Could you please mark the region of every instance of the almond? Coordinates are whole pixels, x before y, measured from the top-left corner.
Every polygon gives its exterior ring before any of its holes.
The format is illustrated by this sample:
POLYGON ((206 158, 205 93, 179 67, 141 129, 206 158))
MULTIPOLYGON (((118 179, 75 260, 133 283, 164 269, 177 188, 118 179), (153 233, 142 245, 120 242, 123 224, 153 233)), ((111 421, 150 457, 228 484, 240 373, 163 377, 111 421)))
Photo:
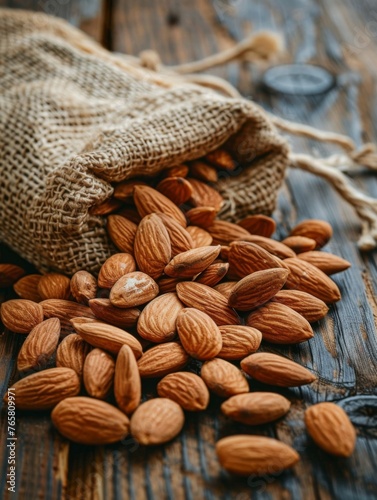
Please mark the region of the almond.
POLYGON ((17 409, 26 410, 47 410, 52 408, 58 403, 66 398, 77 395, 80 391, 80 381, 78 376, 74 370, 67 368, 50 368, 30 375, 17 381, 11 388, 16 393, 15 403, 17 409))
POLYGON ((287 306, 276 302, 271 302, 250 313, 247 319, 247 325, 258 329, 262 334, 263 340, 273 343, 282 344, 291 344, 305 342, 315 335, 308 321, 298 313, 287 306))
POLYGON ((102 288, 106 288, 111 289, 116 282, 124 275, 136 271, 136 264, 134 259, 132 255, 128 253, 117 253, 108 258, 102 266, 99 273, 98 278, 98 286, 102 288))
POLYGON ((164 170, 163 175, 166 177, 187 177, 187 176, 189 172, 189 168, 186 164, 181 164, 164 170))
POLYGON ((162 377, 168 374, 181 370, 189 361, 189 356, 183 348, 178 342, 167 342, 153 347, 146 351, 138 362, 139 373, 142 378, 162 377))
POLYGON ((221 465, 225 469, 229 472, 237 475, 254 477, 253 475, 268 475, 267 477, 276 476, 282 471, 295 465, 299 460, 299 455, 293 448, 275 439, 262 436, 238 435, 223 438, 216 443, 216 452, 221 465))
POLYGON ((158 191, 148 186, 136 186, 134 189, 134 201, 137 209, 142 218, 149 214, 156 212, 160 212, 170 216, 177 220, 183 227, 186 227, 186 221, 185 217, 179 208, 169 199, 158 191))
POLYGON ((89 300, 96 298, 97 288, 97 281, 93 275, 86 271, 78 271, 72 276, 70 284, 71 292, 76 301, 85 305, 88 305, 89 300))
POLYGON ((302 366, 284 357, 269 353, 262 352, 250 355, 241 361, 241 367, 248 375, 257 380, 266 384, 284 387, 294 387, 308 384, 316 380, 316 376, 302 366))
POLYGON ((74 370, 79 376, 81 378, 86 357, 91 350, 91 346, 86 342, 77 334, 70 334, 64 338, 57 349, 56 360, 56 365, 59 367, 66 367, 74 370))
POLYGON ((300 259, 313 265, 319 269, 327 275, 336 274, 334 273, 342 272, 351 267, 351 263, 344 259, 333 254, 321 251, 310 251, 301 253, 297 257, 300 259))
POLYGON ((216 358, 209 361, 207 361, 202 365, 201 372, 201 376, 208 388, 217 395, 221 397, 227 398, 234 395, 249 392, 249 386, 245 377, 237 367, 225 360, 216 358))
POLYGON ((20 372, 33 369, 38 370, 45 368, 56 349, 58 344, 60 333, 60 322, 58 318, 52 318, 44 321, 35 326, 26 338, 19 352, 17 360, 17 368, 20 372))
POLYGON ((112 198, 108 198, 108 199, 99 204, 98 204, 94 206, 89 209, 89 214, 92 215, 99 216, 103 216, 111 214, 117 211, 121 208, 122 204, 119 200, 112 198))
POLYGON ((159 291, 157 283, 148 275, 142 272, 138 271, 124 275, 120 278, 111 289, 110 298, 112 305, 122 308, 128 308, 137 306, 148 302, 158 295, 159 291))
POLYGON ((158 215, 154 214, 149 214, 142 219, 138 227, 135 238, 134 247, 135 256, 139 269, 155 279, 161 276, 165 267, 171 258, 171 247, 169 235, 162 221, 158 215))
POLYGON ((168 233, 170 239, 171 247, 171 256, 174 257, 179 253, 184 252, 193 248, 194 244, 191 236, 186 229, 181 226, 176 220, 169 216, 161 213, 156 214, 160 217, 168 233))
POLYGON ((220 284, 215 286, 214 289, 220 293, 227 299, 229 298, 234 287, 237 283, 237 281, 227 281, 229 282, 224 282, 220 284))
POLYGON ((308 432, 316 444, 322 449, 330 454, 341 457, 349 457, 354 451, 356 440, 356 434, 355 429, 344 410, 336 404, 329 402, 323 402, 312 406, 305 411, 305 422, 308 432))
POLYGON ((111 390, 113 383, 115 368, 115 362, 111 355, 99 348, 95 348, 86 356, 83 369, 83 380, 85 388, 89 395, 98 399, 105 399, 111 390))
POLYGON ((160 279, 156 280, 159 288, 160 294, 171 293, 176 291, 176 284, 184 280, 184 278, 178 278, 166 277, 166 275, 163 275, 160 279))
POLYGON ((60 299, 64 300, 69 298, 71 292, 70 289, 70 279, 63 274, 55 273, 48 273, 41 277, 38 284, 38 292, 43 300, 52 299, 60 299))
POLYGON ((162 180, 156 187, 156 189, 170 200, 177 205, 180 205, 188 201, 192 197, 193 191, 192 187, 189 181, 184 178, 180 177, 174 177, 170 176, 162 180))
POLYGON ((206 409, 209 403, 209 392, 204 382, 199 376, 189 372, 177 372, 165 376, 157 385, 157 390, 159 397, 168 398, 176 402, 186 411, 200 411, 206 409))
POLYGON ((299 253, 313 250, 317 246, 317 242, 313 239, 302 236, 289 236, 281 242, 290 248, 295 252, 299 253))
POLYGON ((222 339, 219 329, 216 324, 208 315, 201 311, 193 308, 185 308, 178 313, 177 322, 177 328, 180 340, 185 350, 192 357, 201 360, 206 360, 214 358, 220 352, 222 345, 222 339))
POLYGON ((329 241, 332 236, 333 232, 331 225, 327 222, 322 220, 313 219, 309 219, 303 221, 294 227, 291 231, 291 236, 302 236, 313 239, 317 242, 317 248, 321 248, 329 241))
POLYGON ((205 270, 201 273, 195 279, 196 282, 212 287, 214 287, 218 282, 222 280, 227 273, 229 269, 229 263, 213 263, 205 270))
POLYGON ((91 299, 89 302, 89 306, 96 318, 119 328, 129 328, 134 326, 137 324, 140 314, 140 310, 136 308, 122 309, 112 305, 109 299, 101 299, 91 299))
POLYGON ((240 241, 243 241, 255 244, 262 248, 271 254, 282 259, 292 257, 296 257, 295 253, 292 249, 280 242, 272 239, 257 235, 250 235, 246 238, 244 238, 240 241))
POLYGON ((291 271, 286 282, 286 288, 300 290, 309 293, 314 296, 327 303, 332 303, 340 300, 341 296, 340 291, 336 284, 325 274, 316 267, 309 263, 297 258, 289 258, 284 261, 291 271))
POLYGON ((178 296, 183 303, 188 307, 192 307, 204 312, 210 316, 218 326, 232 324, 240 324, 240 319, 233 309, 228 306, 226 298, 222 294, 207 286, 196 282, 182 282, 177 284, 176 288, 178 296))
POLYGON ((116 355, 124 344, 129 345, 137 359, 142 355, 142 347, 137 339, 129 333, 116 327, 99 321, 87 322, 82 323, 79 318, 75 318, 70 321, 79 335, 87 342, 91 345, 105 350, 116 355))
POLYGON ((216 210, 212 207, 206 207, 205 206, 201 207, 193 208, 186 212, 186 216, 191 226, 197 226, 204 229, 210 226, 213 222, 216 216, 216 210))
POLYGON ((38 292, 38 287, 39 281, 43 275, 37 274, 31 274, 26 276, 25 276, 20 279, 13 285, 13 289, 20 298, 30 300, 36 302, 40 302, 42 299, 38 292))
POLYGON ((140 336, 155 343, 166 342, 172 340, 176 335, 176 321, 180 312, 184 307, 178 298, 177 293, 168 293, 157 297, 147 304, 141 314, 137 325, 137 329, 140 336))
POLYGON ((259 215, 254 215, 248 216, 237 223, 239 225, 243 228, 247 230, 250 234, 255 235, 264 236, 262 237, 270 238, 276 229, 276 224, 274 220, 270 217, 261 214, 259 215))
POLYGON ((204 162, 199 160, 200 161, 193 161, 190 165, 190 175, 195 178, 205 182, 210 182, 214 183, 217 182, 218 178, 217 170, 213 167, 204 162))
POLYGON ((274 268, 280 268, 284 267, 281 260, 256 244, 242 241, 237 241, 231 244, 229 254, 229 261, 230 265, 240 277, 244 277, 257 271, 274 268))
POLYGON ((49 299, 41 302, 40 304, 43 308, 43 313, 45 318, 58 317, 61 323, 61 334, 65 335, 73 333, 73 327, 69 320, 75 317, 85 317, 95 319, 94 315, 89 307, 71 301, 59 299, 49 299))
POLYGON ((180 406, 175 402, 166 398, 156 398, 145 402, 138 407, 132 416, 131 421, 131 434, 141 445, 156 445, 165 443, 177 436, 182 429, 184 424, 184 414, 180 406))
POLYGON ((281 303, 291 308, 301 315, 309 322, 315 322, 325 317, 329 309, 327 305, 321 300, 308 293, 297 290, 280 290, 272 299, 272 301, 281 303))
POLYGON ((258 307, 267 302, 283 287, 286 281, 289 271, 281 268, 273 268, 255 272, 241 279, 232 289, 228 302, 230 306, 242 311, 246 311, 258 307))
POLYGON ((227 325, 225 326, 220 326, 219 328, 222 338, 222 348, 218 355, 219 358, 227 360, 240 360, 257 350, 261 344, 262 338, 261 332, 255 328, 238 325, 227 325))
POLYGON ((43 310, 41 305, 32 301, 24 299, 12 299, 1 304, 1 320, 5 327, 13 332, 18 333, 27 334, 37 325, 43 321, 43 310))
POLYGON ((141 381, 138 367, 136 359, 132 351, 128 345, 123 345, 118 354, 115 368, 114 393, 118 406, 125 414, 132 414, 137 407, 139 406, 141 397, 141 381))
POLYGON ((115 407, 103 401, 87 397, 69 397, 57 405, 54 409, 51 415, 53 424, 62 435, 74 442, 87 445, 101 445, 113 443, 123 439, 129 434, 129 420, 127 416, 115 407))
POLYGON ((224 202, 223 198, 220 193, 210 186, 196 179, 190 178, 188 180, 192 186, 193 192, 191 199, 191 203, 196 207, 213 207, 217 213, 222 206, 224 202))
POLYGON ((146 186, 147 184, 140 180, 135 179, 123 181, 119 183, 115 186, 114 193, 114 197, 117 199, 127 203, 133 201, 133 194, 135 186, 146 186))
POLYGON ((238 422, 248 425, 259 425, 271 422, 280 418, 289 411, 291 404, 289 400, 279 394, 268 392, 252 392, 254 393, 241 394, 231 397, 221 405, 221 411, 228 417, 238 422))
POLYGON ((227 245, 235 240, 240 239, 246 237, 246 239, 249 235, 248 231, 236 224, 230 222, 219 220, 215 220, 212 225, 207 228, 207 230, 211 235, 213 239, 213 244, 227 245))
POLYGON ((211 235, 205 230, 199 227, 195 226, 188 226, 187 231, 190 235, 192 239, 193 243, 193 248, 197 248, 205 246, 211 245, 213 239, 211 235))
POLYGON ((20 267, 20 266, 13 264, 0 263, 0 288, 5 288, 10 287, 18 281, 25 274, 25 270, 20 267))
POLYGON ((220 246, 204 246, 199 248, 195 248, 182 253, 173 258, 165 267, 165 274, 172 277, 191 278, 206 269, 218 256, 220 252, 220 246))
POLYGON ((120 215, 110 215, 107 219, 107 224, 106 228, 109 236, 111 240, 118 249, 122 252, 133 254, 134 241, 137 229, 137 225, 135 223, 120 215))
POLYGON ((230 154, 226 150, 222 149, 217 149, 205 155, 205 159, 215 166, 222 169, 229 170, 234 170, 235 166, 236 166, 235 162, 230 154))

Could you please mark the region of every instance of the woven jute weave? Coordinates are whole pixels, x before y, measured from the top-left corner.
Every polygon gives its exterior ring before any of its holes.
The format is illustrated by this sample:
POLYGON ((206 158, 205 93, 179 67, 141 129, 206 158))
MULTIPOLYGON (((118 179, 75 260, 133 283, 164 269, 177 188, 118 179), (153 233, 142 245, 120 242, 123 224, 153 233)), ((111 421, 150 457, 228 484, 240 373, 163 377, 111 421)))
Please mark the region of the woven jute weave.
POLYGON ((71 274, 80 269, 96 272, 113 250, 106 234, 104 217, 90 216, 88 210, 110 196, 113 190, 112 183, 138 176, 154 175, 164 169, 200 157, 222 145, 231 152, 240 165, 235 174, 221 179, 218 186, 226 201, 219 217, 233 221, 252 213, 271 213, 287 166, 289 149, 284 139, 277 133, 264 112, 250 101, 224 97, 213 91, 194 85, 173 81, 152 72, 134 67, 122 58, 108 52, 80 32, 63 21, 45 15, 21 11, 0 10, 0 239, 41 270, 56 269, 71 274))

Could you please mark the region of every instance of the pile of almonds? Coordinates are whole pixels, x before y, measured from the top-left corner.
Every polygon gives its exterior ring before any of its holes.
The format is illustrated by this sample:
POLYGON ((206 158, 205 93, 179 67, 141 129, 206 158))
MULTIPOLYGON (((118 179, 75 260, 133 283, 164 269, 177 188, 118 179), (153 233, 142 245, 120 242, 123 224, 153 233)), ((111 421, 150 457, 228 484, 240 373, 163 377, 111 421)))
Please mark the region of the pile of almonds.
MULTIPOLYGON (((10 332, 27 335, 18 355, 17 364, 20 378, 14 385, 16 408, 23 410, 51 410, 52 422, 63 436, 78 443, 99 445, 119 441, 130 433, 141 445, 157 445, 173 439, 182 429, 186 412, 206 410, 212 392, 222 398, 221 412, 232 420, 252 426, 271 422, 284 416, 290 409, 290 401, 275 392, 249 392, 249 378, 272 386, 294 387, 315 382, 316 376, 304 367, 282 356, 259 350, 261 343, 294 344, 308 341, 314 335, 310 323, 323 319, 329 306, 341 298, 340 291, 329 275, 346 270, 350 264, 337 256, 319 251, 332 235, 331 225, 321 220, 308 220, 297 225, 282 243, 271 238, 275 230, 275 220, 263 215, 249 216, 235 224, 216 219, 223 202, 221 195, 208 183, 217 181, 219 169, 231 170, 236 166, 226 151, 218 150, 201 160, 167 170, 160 179, 125 181, 115 186, 113 198, 92 209, 92 214, 106 216, 109 237, 120 253, 115 253, 101 267, 98 278, 82 269, 70 278, 58 273, 25 275, 20 267, 10 264, 0 264, 1 287, 12 286, 20 298, 4 302, 1 307, 1 321, 10 332), (149 378, 158 378, 158 397, 142 402, 142 381, 149 378), (201 363, 200 375, 184 370, 192 357, 201 363)), ((300 458, 293 448, 277 440, 261 436, 235 435, 218 440, 216 450, 220 463, 229 472, 242 475, 267 473, 274 466, 281 470, 294 465, 300 458)), ((350 456, 355 444, 355 431, 343 409, 332 403, 320 403, 309 408, 305 414, 306 429, 318 446, 335 455, 350 456)))

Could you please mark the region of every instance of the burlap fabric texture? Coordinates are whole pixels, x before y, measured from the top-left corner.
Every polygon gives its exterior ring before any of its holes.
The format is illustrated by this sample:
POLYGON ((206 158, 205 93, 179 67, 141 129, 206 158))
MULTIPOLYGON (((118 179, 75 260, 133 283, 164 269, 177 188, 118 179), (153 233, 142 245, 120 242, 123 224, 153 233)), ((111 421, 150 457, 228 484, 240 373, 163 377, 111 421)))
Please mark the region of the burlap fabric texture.
POLYGON ((0 221, 0 239, 41 270, 54 269, 70 274, 80 269, 96 272, 113 250, 106 234, 104 218, 89 215, 88 210, 110 196, 113 190, 112 183, 142 175, 154 175, 163 169, 200 157, 224 144, 240 164, 237 174, 221 179, 219 187, 226 201, 220 216, 231 221, 253 213, 270 213, 274 209, 277 191, 281 184, 288 161, 288 148, 284 139, 278 135, 264 112, 250 101, 224 97, 217 93, 194 85, 173 82, 149 71, 136 68, 102 48, 83 34, 63 21, 45 15, 21 11, 1 10, 0 15, 0 221))

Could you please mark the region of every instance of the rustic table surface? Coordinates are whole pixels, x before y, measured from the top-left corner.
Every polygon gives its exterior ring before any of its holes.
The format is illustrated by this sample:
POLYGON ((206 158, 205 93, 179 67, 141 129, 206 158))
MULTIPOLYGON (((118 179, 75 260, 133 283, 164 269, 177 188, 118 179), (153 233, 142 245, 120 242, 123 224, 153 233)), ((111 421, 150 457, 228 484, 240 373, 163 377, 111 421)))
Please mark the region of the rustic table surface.
MULTIPOLYGON (((303 345, 276 349, 307 366, 318 375, 319 382, 309 387, 281 391, 292 401, 292 410, 281 422, 256 428, 231 424, 219 416, 217 400, 203 415, 189 415, 181 436, 164 447, 145 449, 129 438, 117 445, 102 447, 84 447, 70 444, 51 429, 49 414, 17 413, 17 494, 5 494, 5 498, 30 499, 53 499, 62 497, 76 499, 224 499, 319 499, 359 500, 377 498, 376 462, 377 452, 377 343, 375 321, 377 314, 377 253, 361 255, 355 244, 359 228, 353 212, 323 180, 301 171, 291 171, 280 195, 278 208, 274 215, 278 223, 278 236, 284 236, 297 221, 306 218, 321 218, 329 221, 334 229, 334 237, 326 249, 352 262, 352 269, 334 278, 343 293, 343 300, 331 308, 328 317, 315 326, 316 337, 303 345), (258 478, 234 479, 220 470, 215 453, 215 441, 234 432, 266 435, 277 438, 299 450, 301 462, 291 470, 258 478), (303 412, 309 404, 325 401, 338 401, 349 414, 358 431, 357 449, 350 459, 337 459, 322 452, 308 439, 303 422, 303 412)), ((242 92, 279 116, 350 135, 359 144, 367 140, 376 140, 377 106, 375 89, 377 84, 377 4, 372 0, 288 0, 181 0, 144 0, 72 1, 63 0, 17 1, 0 0, 0 5, 41 10, 64 17, 113 50, 136 55, 145 48, 157 49, 166 65, 194 60, 228 47, 254 29, 271 29, 284 35, 286 47, 282 62, 316 63, 324 66, 336 75, 337 85, 324 95, 299 97, 269 94, 260 85, 263 69, 245 63, 234 63, 213 70, 214 74, 225 77, 242 92)), ((19 336, 4 333, 0 339, 0 375, 3 395, 14 379, 16 355, 23 339, 19 336)), ((0 435, 0 490, 6 490, 6 419, 3 411, 0 435)), ((296 151, 330 154, 333 149, 309 140, 295 138, 291 143, 296 151)), ((355 183, 377 198, 377 177, 363 173, 353 179, 355 183)), ((17 259, 2 248, 0 259, 17 259)))

